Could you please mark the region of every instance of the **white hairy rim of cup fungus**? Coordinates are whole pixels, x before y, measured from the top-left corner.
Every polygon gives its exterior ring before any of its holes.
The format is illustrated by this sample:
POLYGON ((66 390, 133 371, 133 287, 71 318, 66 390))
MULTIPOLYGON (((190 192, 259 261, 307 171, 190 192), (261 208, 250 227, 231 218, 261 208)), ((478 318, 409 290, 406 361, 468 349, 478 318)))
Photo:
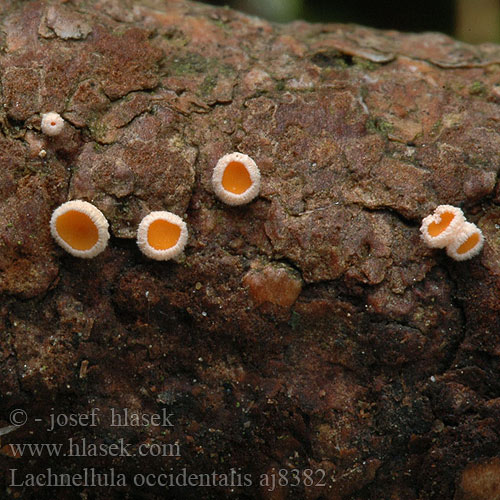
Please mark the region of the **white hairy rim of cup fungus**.
POLYGON ((212 180, 213 187, 216 195, 220 200, 229 205, 235 206, 245 204, 251 201, 259 194, 260 186, 260 171, 253 159, 242 153, 235 152, 227 154, 219 159, 213 171, 212 180))
POLYGON ((50 136, 56 136, 60 134, 64 126, 64 120, 58 113, 54 112, 47 112, 49 113, 42 114, 41 129, 44 134, 50 136))
POLYGON ((106 247, 109 239, 108 222, 100 210, 90 203, 80 200, 73 200, 65 203, 54 210, 50 222, 51 234, 58 244, 66 251, 74 256, 82 258, 93 258, 103 251, 106 247))
POLYGON ((188 239, 188 231, 186 223, 177 215, 167 211, 155 211, 144 217, 140 223, 137 232, 137 243, 141 251, 148 257, 157 260, 169 260, 179 255, 183 251, 188 239))
POLYGON ((455 235, 454 239, 447 247, 447 255, 455 260, 460 261, 467 260, 477 255, 481 250, 484 244, 484 238, 481 230, 474 224, 466 221, 459 232, 455 235))
POLYGON ((465 221, 463 213, 460 208, 449 205, 440 205, 435 209, 433 213, 423 219, 420 229, 423 239, 428 246, 434 248, 443 248, 453 241, 454 237, 461 229, 465 221))

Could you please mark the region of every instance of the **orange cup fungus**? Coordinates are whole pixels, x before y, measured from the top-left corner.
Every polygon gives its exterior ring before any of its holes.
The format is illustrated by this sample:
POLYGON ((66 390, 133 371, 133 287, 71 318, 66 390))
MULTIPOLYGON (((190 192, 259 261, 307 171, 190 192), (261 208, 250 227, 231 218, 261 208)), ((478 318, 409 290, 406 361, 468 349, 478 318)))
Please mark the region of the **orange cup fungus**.
POLYGON ((440 205, 435 209, 434 213, 424 218, 420 229, 423 239, 428 246, 434 248, 444 248, 450 243, 461 228, 465 222, 465 218, 461 209, 450 205, 440 205))
POLYGON ((41 128, 42 132, 46 135, 51 136, 56 136, 60 134, 64 126, 64 120, 58 113, 54 112, 50 112, 42 115, 41 128))
POLYGON ((144 217, 139 225, 137 233, 137 243, 140 249, 146 256, 156 260, 169 260, 179 255, 183 250, 187 242, 188 236, 188 232, 186 224, 179 216, 167 211, 155 211, 144 217))
POLYGON ((447 248, 447 255, 458 261, 470 259, 479 253, 483 246, 484 240, 481 230, 474 224, 466 221, 462 211, 459 208, 448 205, 441 205, 436 208, 434 213, 424 218, 420 229, 423 239, 429 247, 438 248, 447 248))
POLYGON ((84 258, 93 258, 105 249, 109 240, 108 223, 102 212, 93 205, 85 201, 77 200, 73 200, 65 203, 54 210, 50 222, 51 234, 58 244, 69 253, 77 257, 84 258))
POLYGON ((253 159, 242 153, 235 152, 226 155, 219 159, 214 169, 212 177, 212 182, 215 193, 220 200, 229 205, 235 206, 245 204, 251 201, 258 195, 260 188, 260 171, 253 159))
POLYGON ((472 258, 480 252, 484 243, 484 238, 480 229, 474 223, 465 222, 459 232, 451 243, 447 247, 447 255, 458 261, 466 260, 472 258))

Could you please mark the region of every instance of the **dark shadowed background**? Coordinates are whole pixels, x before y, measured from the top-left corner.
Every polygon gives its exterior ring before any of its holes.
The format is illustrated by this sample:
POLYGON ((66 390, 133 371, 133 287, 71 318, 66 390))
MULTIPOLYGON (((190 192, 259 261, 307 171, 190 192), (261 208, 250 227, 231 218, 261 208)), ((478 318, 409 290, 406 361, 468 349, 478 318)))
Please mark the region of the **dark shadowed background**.
POLYGON ((286 22, 296 19, 302 19, 315 22, 335 22, 360 24, 379 28, 418 32, 427 31, 437 31, 446 33, 454 37, 471 43, 492 42, 500 42, 500 0, 420 0, 416 1, 372 0, 204 0, 214 5, 224 5, 277 22, 286 22))

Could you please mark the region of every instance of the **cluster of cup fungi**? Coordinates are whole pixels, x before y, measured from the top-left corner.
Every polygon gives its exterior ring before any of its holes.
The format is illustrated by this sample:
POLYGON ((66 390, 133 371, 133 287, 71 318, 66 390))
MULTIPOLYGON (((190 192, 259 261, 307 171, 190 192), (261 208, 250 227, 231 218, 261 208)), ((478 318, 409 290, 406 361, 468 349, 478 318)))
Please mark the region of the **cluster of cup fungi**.
MULTIPOLYGON (((109 239, 108 222, 100 210, 90 203, 80 200, 72 200, 61 205, 53 212, 50 223, 51 233, 58 244, 69 253, 79 258, 93 258, 106 248, 109 239)), ((420 229, 424 242, 431 248, 446 248, 448 256, 459 261, 469 259, 478 254, 483 246, 484 239, 480 229, 475 225, 466 221, 462 211, 458 208, 448 205, 441 205, 436 208, 434 213, 424 218, 420 229)), ((217 197, 226 204, 236 206, 248 203, 257 197, 260 187, 260 171, 255 162, 247 155, 235 151, 219 159, 213 171, 212 178, 213 189, 217 197)), ((182 253, 188 239, 188 231, 186 223, 176 214, 166 211, 154 211, 145 216, 139 224, 137 232, 137 244, 145 256, 157 260, 169 260, 182 253)), ((59 114, 52 112, 42 115, 41 131, 50 136, 58 135, 64 127, 64 120, 59 114)))
POLYGON ((455 260, 460 261, 466 260, 472 258, 480 252, 484 243, 484 238, 480 229, 473 223, 467 222, 461 209, 450 205, 439 205, 432 214, 424 218, 420 230, 424 241, 430 248, 446 248, 447 255, 455 260))
MULTIPOLYGON (((74 256, 82 258, 94 258, 106 248, 109 238, 109 224, 102 212, 89 202, 78 200, 71 200, 58 207, 52 214, 50 223, 51 233, 56 242, 65 250, 74 256)), ((254 161, 247 155, 236 152, 223 156, 217 163, 212 174, 212 184, 217 197, 228 205, 235 206, 249 203, 258 195, 260 188, 260 172, 254 161)), ((166 211, 154 211, 145 216, 140 223, 137 230, 137 243, 139 248, 147 257, 157 260, 169 260, 182 253, 188 239, 188 231, 186 223, 176 214, 166 211)), ((64 125, 64 120, 56 113, 51 112, 42 116, 42 132, 50 136, 59 135, 64 125)))

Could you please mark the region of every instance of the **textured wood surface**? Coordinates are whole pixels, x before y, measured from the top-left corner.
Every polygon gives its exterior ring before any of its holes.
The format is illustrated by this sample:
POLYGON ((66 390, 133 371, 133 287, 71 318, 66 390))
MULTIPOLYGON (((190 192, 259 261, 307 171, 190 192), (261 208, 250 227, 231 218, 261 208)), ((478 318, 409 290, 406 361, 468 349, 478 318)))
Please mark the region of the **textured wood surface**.
POLYGON ((80 498, 195 498, 469 500, 498 500, 500 436, 500 186, 500 46, 468 46, 439 34, 404 34, 346 25, 272 24, 230 10, 177 1, 106 0, 59 2, 0 1, 0 429, 7 429, 0 439, 0 497, 29 499, 80 498), (112 235, 108 249, 94 260, 80 260, 65 253, 52 241, 48 224, 52 210, 69 198, 92 201, 107 217, 112 235), (486 236, 484 251, 471 261, 455 263, 439 250, 426 249, 419 236, 420 220, 442 203, 458 205, 486 236), (134 240, 138 221, 151 210, 169 210, 185 218, 191 233, 184 257, 176 262, 154 262, 141 255, 134 240), (209 179, 218 158, 234 150, 249 154, 261 168, 261 195, 246 207, 227 207, 215 198, 209 179), (180 456, 58 457, 12 457, 11 443, 60 443, 67 447, 69 438, 96 444, 128 443, 133 454, 143 445, 179 444, 180 456), (126 475, 127 487, 12 487, 12 468, 20 481, 28 474, 66 473, 72 476, 92 467, 126 475), (251 477, 251 485, 224 485, 202 488, 133 485, 134 474, 187 473, 228 474, 232 468, 251 477), (142 414, 172 414, 173 426, 111 426, 111 408, 142 414), (50 414, 86 414, 97 407, 100 424, 50 427, 50 414), (57 111, 67 120, 63 135, 49 139, 40 133, 41 112, 57 111), (8 415, 17 408, 27 412, 28 423, 12 432, 8 415), (259 481, 288 470, 288 483, 272 489, 259 481), (307 470, 324 472, 325 486, 307 484, 307 470), (291 469, 300 470, 299 481, 292 480, 291 469))

